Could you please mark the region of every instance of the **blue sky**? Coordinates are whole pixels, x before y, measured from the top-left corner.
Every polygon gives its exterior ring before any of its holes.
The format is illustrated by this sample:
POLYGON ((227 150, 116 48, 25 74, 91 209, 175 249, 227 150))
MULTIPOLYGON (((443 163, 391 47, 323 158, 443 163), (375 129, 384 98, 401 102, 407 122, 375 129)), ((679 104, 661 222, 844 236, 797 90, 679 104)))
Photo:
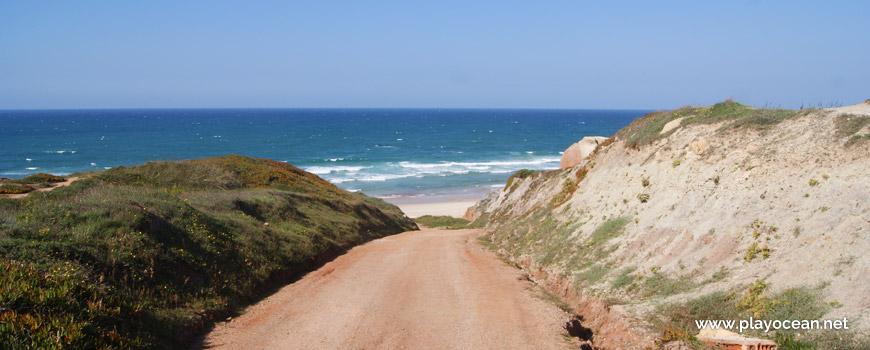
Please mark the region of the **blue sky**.
POLYGON ((859 103, 870 96, 870 1, 610 1, 449 1, 427 2, 393 1, 364 2, 288 1, 62 1, 48 2, 0 0, 0 108, 268 107, 446 107, 507 108, 671 108, 689 104, 710 104, 731 97, 748 104, 798 108, 802 104, 859 103))

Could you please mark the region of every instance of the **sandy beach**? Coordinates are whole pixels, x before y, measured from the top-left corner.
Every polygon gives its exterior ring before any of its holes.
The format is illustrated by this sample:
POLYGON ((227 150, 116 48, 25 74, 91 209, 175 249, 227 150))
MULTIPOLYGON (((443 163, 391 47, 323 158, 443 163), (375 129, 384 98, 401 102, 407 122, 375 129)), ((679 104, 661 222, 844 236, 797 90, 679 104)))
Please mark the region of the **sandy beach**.
POLYGON ((462 217, 465 213, 467 209, 481 199, 481 197, 465 198, 435 197, 428 196, 423 197, 408 197, 384 198, 384 200, 397 206, 409 217, 414 218, 426 215, 444 215, 456 217, 462 217))

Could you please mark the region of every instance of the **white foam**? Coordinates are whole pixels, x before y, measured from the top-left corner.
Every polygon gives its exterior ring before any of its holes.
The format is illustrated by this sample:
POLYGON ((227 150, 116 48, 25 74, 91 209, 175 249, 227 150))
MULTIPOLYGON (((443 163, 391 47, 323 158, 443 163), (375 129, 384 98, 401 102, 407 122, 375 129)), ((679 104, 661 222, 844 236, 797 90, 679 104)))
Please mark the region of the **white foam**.
POLYGON ((26 167, 27 170, 36 170, 39 168, 37 167, 26 167))
POLYGON ((558 169, 560 157, 545 156, 531 157, 525 156, 520 158, 475 162, 462 162, 448 161, 427 163, 408 161, 379 163, 368 166, 311 166, 303 169, 318 175, 331 182, 336 184, 352 182, 380 182, 408 178, 422 178, 428 176, 447 177, 474 174, 509 174, 523 168, 539 170, 558 169))
POLYGON ((399 179, 403 178, 414 177, 416 174, 397 175, 399 174, 375 174, 356 178, 348 178, 329 180, 330 182, 335 183, 340 183, 352 181, 369 182, 381 182, 389 180, 399 179))
POLYGON ((357 172, 361 170, 371 168, 367 166, 312 166, 303 169, 307 171, 319 175, 323 175, 330 174, 336 172, 357 172))
POLYGON ((473 162, 453 162, 431 163, 417 163, 405 161, 399 163, 400 166, 407 168, 436 168, 462 166, 462 167, 483 166, 530 166, 546 164, 546 163, 559 162, 561 158, 553 157, 542 157, 540 158, 527 160, 505 161, 473 162))

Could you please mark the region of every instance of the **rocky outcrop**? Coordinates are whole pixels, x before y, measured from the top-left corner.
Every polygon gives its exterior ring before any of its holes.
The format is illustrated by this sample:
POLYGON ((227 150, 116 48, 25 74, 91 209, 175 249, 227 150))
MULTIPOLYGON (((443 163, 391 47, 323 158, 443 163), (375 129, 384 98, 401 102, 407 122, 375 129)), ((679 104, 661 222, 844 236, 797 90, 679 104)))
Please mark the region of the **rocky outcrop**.
POLYGON ((564 169, 572 167, 578 164, 587 157, 603 142, 608 139, 607 137, 595 136, 586 136, 576 143, 573 144, 566 149, 563 154, 560 161, 560 168, 564 169))

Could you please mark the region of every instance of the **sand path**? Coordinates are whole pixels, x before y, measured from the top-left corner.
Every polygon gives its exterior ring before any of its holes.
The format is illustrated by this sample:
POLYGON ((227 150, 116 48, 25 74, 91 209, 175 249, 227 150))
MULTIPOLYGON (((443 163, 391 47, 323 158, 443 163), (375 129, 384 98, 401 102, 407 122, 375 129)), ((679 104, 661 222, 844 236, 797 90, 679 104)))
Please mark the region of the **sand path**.
POLYGON ((480 230, 445 230, 425 229, 387 237, 359 246, 246 310, 242 316, 220 324, 204 338, 202 346, 233 349, 562 349, 569 347, 561 336, 567 315, 551 304, 536 297, 532 284, 519 278, 520 271, 506 265, 476 242, 480 230))
POLYGON ((53 183, 51 187, 40 188, 33 191, 27 193, 15 194, 0 194, 0 198, 22 198, 27 196, 32 193, 39 192, 44 192, 54 190, 52 189, 68 186, 72 183, 80 179, 80 177, 71 177, 66 180, 62 182, 57 183, 53 183))

